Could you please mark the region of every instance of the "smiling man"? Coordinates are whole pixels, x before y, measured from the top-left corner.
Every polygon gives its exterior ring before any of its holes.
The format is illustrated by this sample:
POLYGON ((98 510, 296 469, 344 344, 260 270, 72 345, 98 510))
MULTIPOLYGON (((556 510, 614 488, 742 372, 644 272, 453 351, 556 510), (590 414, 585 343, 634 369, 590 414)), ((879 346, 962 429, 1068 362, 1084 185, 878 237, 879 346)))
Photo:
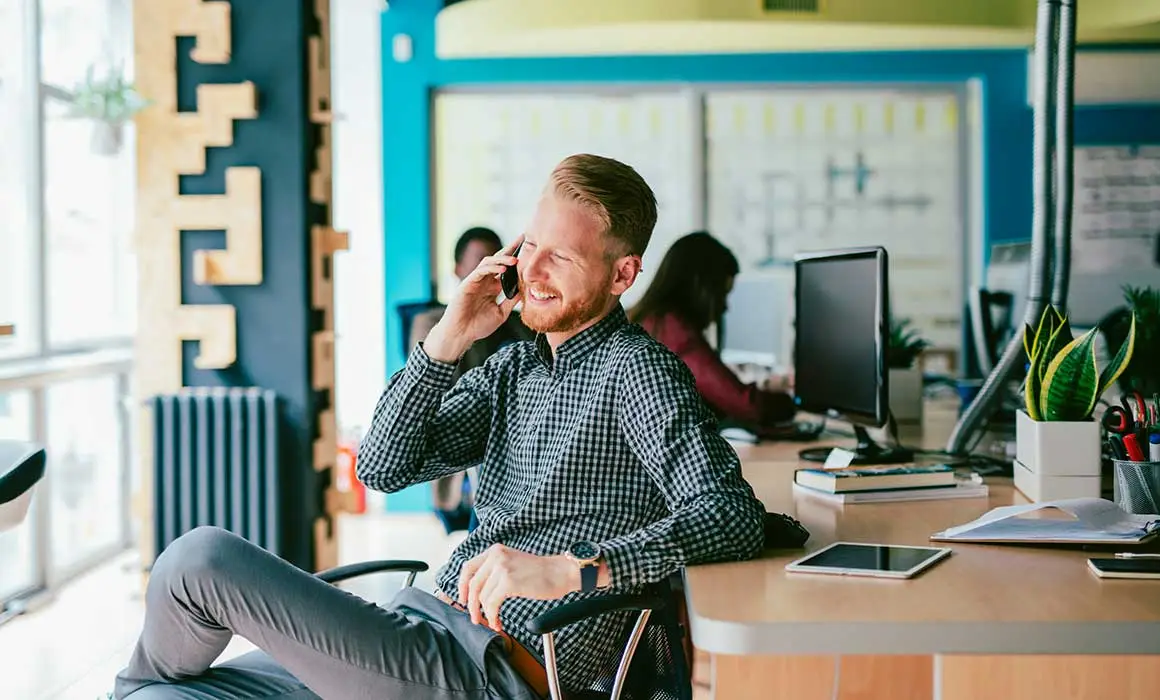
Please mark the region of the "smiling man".
MULTIPOLYGON (((611 590, 636 591, 695 563, 749 558, 761 550, 764 508, 741 477, 736 454, 721 437, 683 362, 626 318, 619 298, 634 283, 657 217, 655 195, 634 169, 616 160, 576 154, 554 168, 526 233, 465 277, 441 319, 385 388, 358 456, 358 476, 371 488, 391 492, 479 465, 478 524, 437 574, 434 595, 406 588, 384 609, 333 588, 221 530, 201 529, 179 539, 159 558, 150 581, 145 631, 117 687, 121 698, 142 687, 145 695, 158 682, 208 683, 205 671, 235 633, 249 638, 272 657, 259 679, 263 690, 287 693, 296 688, 328 698, 533 698, 543 669, 528 669, 526 649, 542 657, 541 641, 525 629, 526 621, 554 606, 611 590), (453 383, 456 364, 473 342, 491 334, 523 299, 522 321, 538 334, 535 340, 510 344, 453 383), (509 265, 517 265, 521 294, 501 302, 499 277, 509 265)), ((614 662, 627 637, 629 614, 612 614, 564 628, 555 635, 561 680, 568 691, 586 690, 614 662)))

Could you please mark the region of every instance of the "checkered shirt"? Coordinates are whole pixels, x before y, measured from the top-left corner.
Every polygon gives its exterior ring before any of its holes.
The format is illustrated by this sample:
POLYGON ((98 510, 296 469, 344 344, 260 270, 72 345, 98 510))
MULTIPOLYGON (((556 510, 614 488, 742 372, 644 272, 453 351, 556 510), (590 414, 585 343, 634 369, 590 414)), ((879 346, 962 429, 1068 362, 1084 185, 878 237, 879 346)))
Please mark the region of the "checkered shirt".
MULTIPOLYGON (((557 555, 579 540, 598 543, 607 562, 614 592, 637 592, 646 584, 662 581, 688 564, 751 558, 762 548, 764 507, 741 476, 736 451, 717 433, 715 419, 700 398, 687 366, 638 326, 630 323, 619 305, 609 315, 559 346, 554 359, 544 337, 507 345, 452 386, 453 365, 434 361, 416 346, 403 369, 388 381, 358 455, 358 476, 369 488, 390 492, 480 465, 475 505, 479 523, 437 574, 437 587, 454 599, 457 595, 461 565, 496 543, 539 555, 557 555)), ((633 613, 613 613, 576 624, 555 633, 561 683, 572 691, 588 688, 622 652, 633 613)), ((571 593, 559 602, 511 598, 500 607, 505 629, 527 648, 543 655, 542 640, 525 629, 526 622, 556 605, 603 593, 571 593)))

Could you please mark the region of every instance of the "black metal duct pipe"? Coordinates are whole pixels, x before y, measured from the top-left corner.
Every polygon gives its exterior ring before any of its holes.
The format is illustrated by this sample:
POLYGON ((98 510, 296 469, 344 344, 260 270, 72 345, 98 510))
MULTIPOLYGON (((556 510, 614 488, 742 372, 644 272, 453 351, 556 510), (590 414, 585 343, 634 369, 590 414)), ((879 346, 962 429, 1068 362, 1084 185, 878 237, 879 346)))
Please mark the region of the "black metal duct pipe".
MULTIPOLYGON (((1073 76, 1076 0, 1039 0, 1035 44, 1035 90, 1033 106, 1033 213, 1027 301, 1023 317, 1025 324, 1036 327, 1045 307, 1053 266, 1056 271, 1053 297, 1060 294, 1065 306, 1069 271, 1072 182, 1072 143, 1071 114, 1073 107, 1073 76), (1064 258, 1062 265, 1053 265, 1051 247, 1053 222, 1063 224, 1055 233, 1055 254, 1064 258), (1061 179, 1056 181, 1052 152, 1053 139, 1058 152, 1061 179), (1061 9, 1064 5, 1069 28, 1060 33, 1061 9), (1057 201, 1052 190, 1056 189, 1066 203, 1066 213, 1055 210, 1063 201, 1057 201), (1057 73, 1064 67, 1064 86, 1058 85, 1057 73), (1052 139, 1057 129, 1059 138, 1052 139)), ((1026 362, 1020 325, 974 400, 960 418, 951 434, 946 450, 953 455, 967 452, 968 442, 979 430, 1003 396, 1013 370, 1026 362)))
POLYGON ((1074 69, 1076 34, 1076 0, 1059 0, 1058 41, 1056 54, 1055 143, 1055 222, 1054 229, 1055 245, 1052 263, 1054 269, 1051 301, 1056 308, 1067 310, 1071 262, 1071 240, 1073 207, 1074 171, 1073 144, 1074 69))

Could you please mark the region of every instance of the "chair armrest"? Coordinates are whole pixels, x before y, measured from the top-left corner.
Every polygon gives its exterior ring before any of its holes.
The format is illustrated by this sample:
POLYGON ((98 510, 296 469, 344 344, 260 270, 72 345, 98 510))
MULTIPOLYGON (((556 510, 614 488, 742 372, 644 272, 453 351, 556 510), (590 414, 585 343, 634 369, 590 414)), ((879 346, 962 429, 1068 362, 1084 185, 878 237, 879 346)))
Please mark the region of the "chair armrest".
POLYGON ((318 578, 328 583, 335 583, 361 576, 381 572, 405 572, 413 574, 427 571, 429 567, 425 562, 413 560, 372 560, 331 568, 315 574, 318 578))
POLYGON ((528 621, 525 627, 532 633, 538 635, 551 634, 561 628, 594 616, 617 611, 636 610, 657 610, 667 606, 664 598, 654 593, 642 593, 640 594, 611 594, 589 598, 557 606, 528 621))

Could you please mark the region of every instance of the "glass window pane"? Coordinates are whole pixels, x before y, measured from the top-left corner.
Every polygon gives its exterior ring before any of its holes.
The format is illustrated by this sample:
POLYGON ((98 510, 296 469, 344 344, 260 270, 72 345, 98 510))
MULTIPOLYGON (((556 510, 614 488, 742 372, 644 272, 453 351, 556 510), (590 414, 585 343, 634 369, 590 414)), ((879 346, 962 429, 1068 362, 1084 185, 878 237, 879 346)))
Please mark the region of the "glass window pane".
POLYGON ((38 197, 33 166, 36 148, 32 134, 36 118, 36 92, 33 85, 34 77, 29 57, 31 46, 28 38, 31 25, 28 14, 32 4, 29 0, 2 0, 0 4, 0 133, 6 136, 0 139, 0 325, 12 324, 16 325, 16 335, 0 338, 0 358, 31 354, 36 351, 37 317, 34 291, 36 287, 36 239, 34 207, 38 197))
POLYGON ((131 335, 134 321, 135 266, 131 238, 134 222, 135 178, 134 132, 131 117, 123 108, 132 74, 131 3, 127 0, 41 0, 41 79, 45 86, 44 125, 45 228, 47 255, 47 303, 49 343, 58 346, 131 335))
MULTIPOLYGON (((25 521, 18 527, 0 534, 0 603, 22 590, 37 584, 36 579, 33 540, 33 524, 34 513, 30 512, 25 521)), ((30 440, 32 436, 32 402, 28 391, 0 393, 0 439, 30 440)))
POLYGON ((122 526, 125 504, 123 499, 122 421, 116 376, 73 381, 50 386, 46 393, 48 467, 47 476, 50 482, 52 563, 55 570, 67 569, 100 551, 122 541, 122 526))

